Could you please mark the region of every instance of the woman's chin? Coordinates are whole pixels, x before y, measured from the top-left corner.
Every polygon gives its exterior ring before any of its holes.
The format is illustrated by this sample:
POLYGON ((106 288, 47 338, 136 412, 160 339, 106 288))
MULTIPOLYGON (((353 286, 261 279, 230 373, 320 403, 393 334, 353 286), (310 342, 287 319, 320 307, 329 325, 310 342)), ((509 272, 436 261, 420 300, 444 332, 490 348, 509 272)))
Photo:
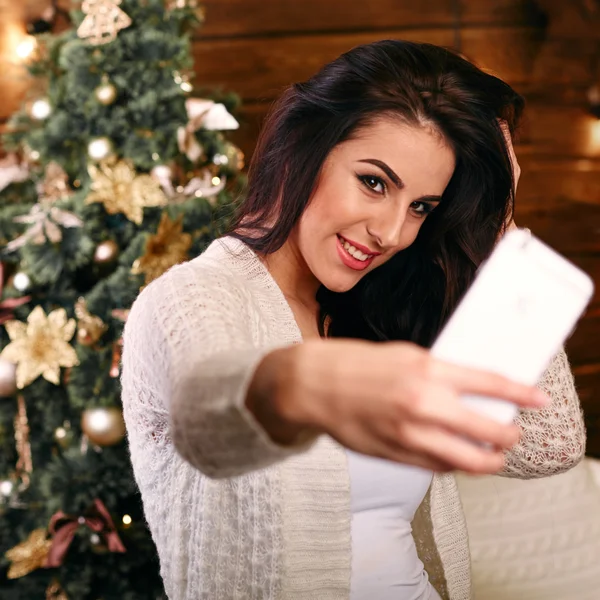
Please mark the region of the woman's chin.
POLYGON ((325 278, 320 282, 330 291, 336 293, 344 293, 349 291, 359 282, 362 277, 356 276, 352 278, 346 277, 331 277, 325 278))

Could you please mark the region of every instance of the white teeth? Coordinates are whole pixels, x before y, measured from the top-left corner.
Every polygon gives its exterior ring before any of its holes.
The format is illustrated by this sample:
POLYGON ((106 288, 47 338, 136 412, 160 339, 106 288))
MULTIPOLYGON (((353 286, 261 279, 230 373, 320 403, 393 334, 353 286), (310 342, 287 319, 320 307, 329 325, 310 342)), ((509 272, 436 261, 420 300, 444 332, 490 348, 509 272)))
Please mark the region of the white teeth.
POLYGON ((369 257, 370 259, 370 255, 363 253, 350 244, 346 240, 341 240, 344 248, 349 254, 358 260, 365 262, 369 257))

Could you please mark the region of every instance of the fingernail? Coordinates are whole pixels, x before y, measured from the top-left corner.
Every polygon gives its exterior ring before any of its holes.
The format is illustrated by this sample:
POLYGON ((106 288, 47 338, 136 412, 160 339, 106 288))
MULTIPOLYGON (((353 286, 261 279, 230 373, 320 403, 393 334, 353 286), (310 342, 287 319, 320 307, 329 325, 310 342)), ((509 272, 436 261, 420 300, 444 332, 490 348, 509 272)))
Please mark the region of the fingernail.
POLYGON ((547 406, 551 403, 551 399, 549 398, 547 394, 538 389, 536 389, 535 393, 534 400, 538 405, 543 406, 547 406))

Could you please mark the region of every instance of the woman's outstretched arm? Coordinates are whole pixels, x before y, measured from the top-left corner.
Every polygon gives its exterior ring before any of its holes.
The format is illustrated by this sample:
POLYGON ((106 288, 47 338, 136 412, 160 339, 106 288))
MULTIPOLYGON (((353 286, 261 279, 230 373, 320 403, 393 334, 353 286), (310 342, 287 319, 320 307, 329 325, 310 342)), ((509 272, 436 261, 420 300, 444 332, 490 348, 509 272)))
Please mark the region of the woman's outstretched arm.
POLYGON ((505 467, 499 474, 503 476, 526 479, 539 478, 556 474, 566 471, 578 464, 585 455, 586 435, 582 412, 573 377, 565 351, 561 349, 543 375, 538 385, 551 399, 551 403, 548 407, 537 410, 522 410, 516 420, 522 431, 520 442, 506 453, 505 467))

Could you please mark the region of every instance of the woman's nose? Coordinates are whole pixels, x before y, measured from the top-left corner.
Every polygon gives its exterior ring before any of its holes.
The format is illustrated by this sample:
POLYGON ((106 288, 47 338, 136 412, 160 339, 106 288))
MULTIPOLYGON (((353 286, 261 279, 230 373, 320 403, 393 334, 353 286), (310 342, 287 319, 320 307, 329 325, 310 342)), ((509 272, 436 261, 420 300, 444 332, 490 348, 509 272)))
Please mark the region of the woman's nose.
POLYGON ((376 241, 381 249, 385 251, 400 246, 402 230, 406 217, 406 212, 403 210, 397 210, 392 213, 388 212, 378 215, 377 219, 373 219, 367 227, 367 231, 376 241))

